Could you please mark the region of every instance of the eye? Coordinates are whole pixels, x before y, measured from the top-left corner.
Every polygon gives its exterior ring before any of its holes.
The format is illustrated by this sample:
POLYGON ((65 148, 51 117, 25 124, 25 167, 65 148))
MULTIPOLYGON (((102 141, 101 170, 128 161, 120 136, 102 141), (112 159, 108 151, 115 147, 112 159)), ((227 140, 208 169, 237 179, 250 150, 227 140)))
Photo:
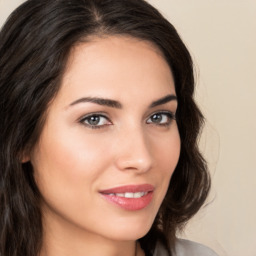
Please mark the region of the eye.
POLYGON ((101 114, 92 114, 87 116, 86 116, 82 118, 79 122, 89 127, 90 128, 95 129, 104 127, 104 126, 112 124, 109 119, 105 116, 101 114))
POLYGON ((175 114, 171 112, 167 111, 169 112, 161 112, 155 113, 152 115, 150 117, 147 121, 148 124, 154 124, 162 126, 166 126, 170 125, 173 120, 175 120, 175 114))

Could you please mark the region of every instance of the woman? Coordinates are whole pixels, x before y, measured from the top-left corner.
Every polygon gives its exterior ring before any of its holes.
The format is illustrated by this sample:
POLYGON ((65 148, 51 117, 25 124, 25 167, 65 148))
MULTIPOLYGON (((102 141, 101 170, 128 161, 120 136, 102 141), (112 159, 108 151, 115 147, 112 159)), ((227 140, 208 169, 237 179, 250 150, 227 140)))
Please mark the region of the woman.
POLYGON ((205 162, 198 149, 197 140, 203 118, 193 99, 194 85, 192 60, 186 48, 172 25, 155 9, 143 0, 29 0, 14 11, 1 31, 0 37, 1 171, 0 256, 104 255, 140 256, 145 255, 215 255, 211 250, 191 242, 176 239, 176 234, 204 203, 210 187, 210 181, 205 162))

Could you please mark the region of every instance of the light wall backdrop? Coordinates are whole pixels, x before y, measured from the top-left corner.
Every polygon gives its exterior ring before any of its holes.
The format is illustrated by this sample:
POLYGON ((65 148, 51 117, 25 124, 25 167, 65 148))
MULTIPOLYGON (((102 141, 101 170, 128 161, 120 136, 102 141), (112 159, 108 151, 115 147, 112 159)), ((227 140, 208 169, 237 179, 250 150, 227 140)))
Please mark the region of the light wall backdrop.
MULTIPOLYGON (((256 10, 256 0, 147 0, 162 12, 177 29, 188 47, 195 61, 197 84, 196 96, 199 104, 207 120, 200 144, 209 164, 213 182, 212 189, 207 205, 190 221, 184 231, 180 236, 185 238, 203 243, 214 249, 221 256, 256 256, 256 122, 256 10)), ((0 24, 1 26, 11 11, 23 1, 19 0, 0 0, 0 24)))

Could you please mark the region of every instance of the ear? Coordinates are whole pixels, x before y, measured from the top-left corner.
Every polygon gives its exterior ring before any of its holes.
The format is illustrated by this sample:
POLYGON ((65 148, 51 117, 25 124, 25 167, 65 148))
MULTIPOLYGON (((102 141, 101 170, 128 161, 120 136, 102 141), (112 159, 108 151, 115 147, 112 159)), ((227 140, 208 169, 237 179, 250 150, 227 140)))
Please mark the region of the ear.
POLYGON ((21 162, 22 164, 30 161, 30 157, 28 156, 23 156, 21 160, 21 162))
POLYGON ((20 160, 20 161, 22 164, 30 161, 31 159, 30 158, 30 154, 25 150, 21 153, 20 160))

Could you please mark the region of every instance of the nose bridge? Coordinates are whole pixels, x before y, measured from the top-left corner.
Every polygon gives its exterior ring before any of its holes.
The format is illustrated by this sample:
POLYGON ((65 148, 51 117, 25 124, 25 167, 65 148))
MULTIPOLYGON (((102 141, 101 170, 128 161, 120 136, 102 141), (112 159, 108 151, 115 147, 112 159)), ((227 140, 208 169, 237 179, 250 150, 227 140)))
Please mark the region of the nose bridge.
POLYGON ((149 170, 152 165, 152 157, 150 149, 149 141, 147 137, 145 132, 141 126, 137 125, 124 130, 119 134, 119 144, 117 156, 116 163, 119 169, 124 170, 131 169, 135 170, 139 172, 145 172, 149 170))

